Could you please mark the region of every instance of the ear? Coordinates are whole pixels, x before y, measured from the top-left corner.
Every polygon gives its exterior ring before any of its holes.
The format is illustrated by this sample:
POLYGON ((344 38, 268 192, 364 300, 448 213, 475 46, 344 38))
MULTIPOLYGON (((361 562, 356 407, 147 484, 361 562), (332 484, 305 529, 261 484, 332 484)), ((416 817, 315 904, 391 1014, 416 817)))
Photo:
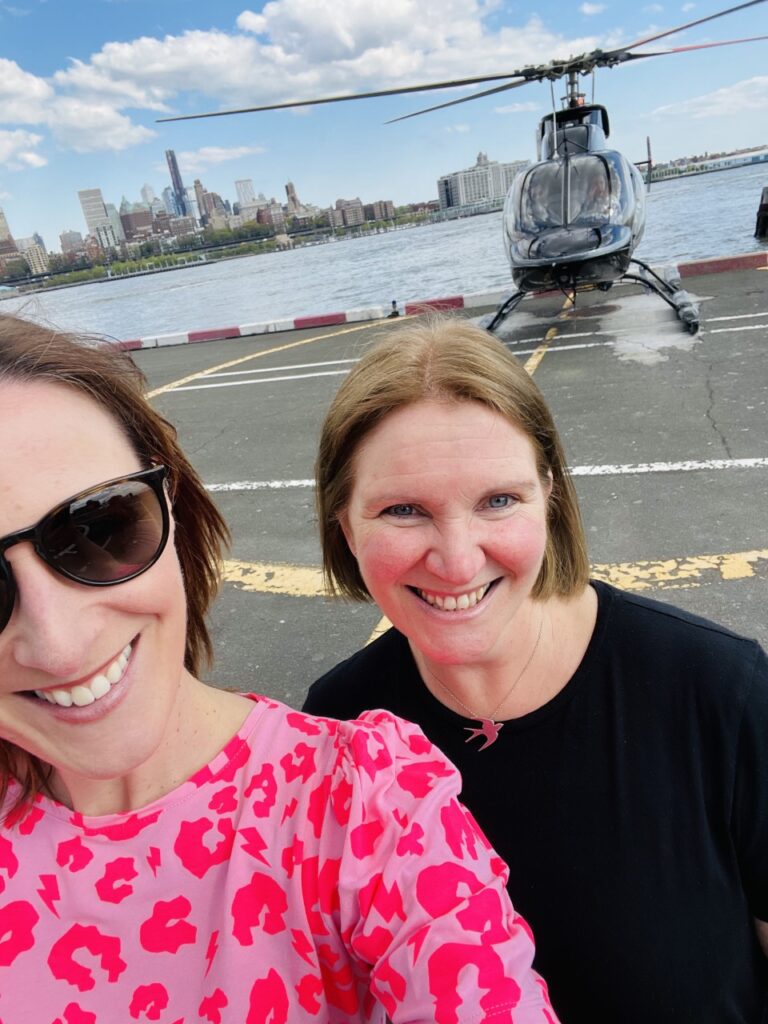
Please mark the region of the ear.
POLYGON ((551 469, 548 469, 547 474, 546 480, 544 484, 545 499, 548 500, 551 495, 553 487, 553 475, 551 469))
POLYGON ((346 508, 337 515, 337 519, 350 551, 356 559, 357 556, 353 532, 350 527, 346 508))

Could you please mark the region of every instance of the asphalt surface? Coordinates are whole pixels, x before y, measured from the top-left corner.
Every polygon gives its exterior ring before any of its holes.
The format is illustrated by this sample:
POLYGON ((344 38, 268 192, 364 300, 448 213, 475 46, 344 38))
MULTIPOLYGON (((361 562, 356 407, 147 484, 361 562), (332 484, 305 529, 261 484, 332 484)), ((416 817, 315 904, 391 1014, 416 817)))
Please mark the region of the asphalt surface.
MULTIPOLYGON (((596 575, 683 607, 768 643, 768 271, 746 270, 687 279, 686 288, 701 299, 701 333, 689 336, 665 304, 631 285, 578 296, 576 308, 567 309, 561 295, 526 300, 505 324, 503 339, 528 366, 553 409, 574 473, 596 575)), ((319 595, 319 554, 310 481, 317 437, 324 412, 350 364, 382 331, 397 330, 397 321, 294 332, 136 352, 132 356, 147 375, 154 403, 178 428, 182 444, 208 485, 222 487, 213 494, 232 528, 233 542, 224 586, 212 615, 217 660, 209 678, 218 685, 257 690, 299 707, 308 685, 320 674, 364 644, 381 620, 376 606, 351 604, 319 595)))

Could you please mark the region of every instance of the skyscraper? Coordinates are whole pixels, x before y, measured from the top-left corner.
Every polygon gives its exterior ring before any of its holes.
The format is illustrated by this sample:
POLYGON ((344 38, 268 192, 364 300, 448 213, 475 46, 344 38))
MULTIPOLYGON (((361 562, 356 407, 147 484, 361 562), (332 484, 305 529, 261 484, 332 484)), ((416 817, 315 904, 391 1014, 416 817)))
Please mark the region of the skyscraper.
POLYGON ((109 218, 100 188, 77 191, 89 235, 96 235, 99 228, 109 224, 109 218))
POLYGON ((238 205, 242 208, 255 205, 256 201, 254 186, 252 179, 242 179, 235 181, 238 205))
POLYGON ((186 191, 182 180, 175 153, 173 150, 167 150, 165 155, 167 160, 171 179, 174 198, 180 215, 185 215, 189 212, 186 191))
POLYGON ((15 242, 12 236, 5 216, 1 207, 0 210, 0 255, 6 255, 15 254, 18 250, 15 242))

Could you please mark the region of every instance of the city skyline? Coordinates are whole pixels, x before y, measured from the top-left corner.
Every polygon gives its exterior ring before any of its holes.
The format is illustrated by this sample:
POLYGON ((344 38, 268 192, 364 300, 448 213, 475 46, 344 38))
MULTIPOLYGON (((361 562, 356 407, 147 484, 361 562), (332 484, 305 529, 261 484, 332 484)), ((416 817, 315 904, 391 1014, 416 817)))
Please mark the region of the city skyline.
MULTIPOLYGON (((398 205, 436 197, 437 179, 471 164, 479 150, 502 162, 532 159, 536 122, 551 106, 548 85, 538 85, 387 127, 382 122, 426 104, 409 96, 177 124, 156 124, 160 116, 506 70, 598 47, 606 48, 722 9, 719 3, 654 4, 541 2, 534 11, 504 2, 402 0, 373 17, 364 0, 340 0, 327 6, 306 0, 278 0, 251 8, 224 0, 213 11, 194 0, 184 5, 137 0, 130 5, 90 0, 88 18, 73 19, 62 4, 16 0, 12 6, 0 0, 0 27, 4 43, 0 69, 0 200, 14 237, 40 233, 50 248, 56 248, 59 233, 83 227, 77 192, 97 188, 115 201, 149 183, 159 194, 169 181, 164 151, 175 150, 185 184, 202 177, 210 191, 233 197, 233 182, 252 178, 257 192, 281 197, 286 181, 296 181, 301 195, 323 208, 340 196, 391 196, 398 205)), ((752 43, 645 61, 596 74, 597 101, 607 104, 612 124, 611 143, 632 159, 642 159, 649 133, 657 161, 684 154, 730 150, 764 143, 765 111, 768 107, 768 77, 763 73, 767 43, 752 43)), ((655 49, 768 33, 768 3, 738 13, 656 44, 655 49)))

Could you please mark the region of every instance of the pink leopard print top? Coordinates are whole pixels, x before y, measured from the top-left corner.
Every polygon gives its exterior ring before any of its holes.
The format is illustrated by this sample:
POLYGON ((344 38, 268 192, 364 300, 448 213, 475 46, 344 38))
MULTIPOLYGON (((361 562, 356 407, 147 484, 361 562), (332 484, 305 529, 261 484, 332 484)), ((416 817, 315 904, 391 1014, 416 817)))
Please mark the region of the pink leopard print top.
POLYGON ((458 774, 416 728, 384 712, 367 713, 356 724, 312 718, 260 697, 240 731, 212 762, 167 796, 135 812, 89 819, 43 797, 24 818, 14 815, 0 832, 0 1024, 130 1024, 134 1021, 168 1024, 289 1024, 382 1021, 385 1011, 394 1022, 556 1024, 543 981, 532 971, 533 944, 525 922, 511 908, 504 887, 506 869, 457 800, 458 774))

